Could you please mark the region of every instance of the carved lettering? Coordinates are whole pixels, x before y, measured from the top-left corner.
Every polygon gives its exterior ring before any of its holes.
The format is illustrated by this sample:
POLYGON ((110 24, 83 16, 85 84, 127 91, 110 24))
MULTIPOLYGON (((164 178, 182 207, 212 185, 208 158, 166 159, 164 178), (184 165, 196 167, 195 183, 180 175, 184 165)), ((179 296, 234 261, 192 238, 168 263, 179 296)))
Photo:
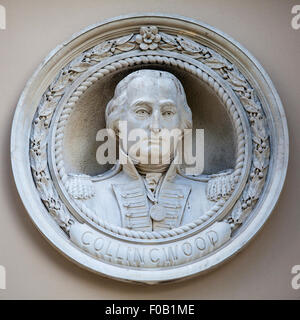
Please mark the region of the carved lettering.
POLYGON ((163 248, 164 255, 165 259, 165 265, 171 265, 171 266, 175 264, 177 259, 178 259, 178 247, 177 245, 175 246, 170 246, 166 248, 163 248))
POLYGON ((182 248, 183 252, 186 256, 191 256, 193 251, 192 249, 192 245, 188 242, 186 242, 182 244, 182 248))
POLYGON ((155 263, 155 264, 159 263, 159 255, 157 255, 157 250, 159 253, 159 249, 155 248, 154 248, 152 249, 151 249, 149 253, 151 262, 155 263))
POLYGON ((196 239, 195 240, 195 245, 197 248, 198 249, 202 251, 203 250, 206 248, 206 244, 205 240, 201 237, 200 237, 196 239))
POLYGON ((130 266, 135 266, 133 260, 132 261, 132 256, 131 251, 134 249, 130 247, 127 247, 127 261, 129 266, 132 265, 130 266))
POLYGON ((116 251, 116 257, 117 263, 118 263, 122 264, 124 260, 124 257, 121 255, 122 249, 121 245, 119 244, 116 251))
POLYGON ((145 264, 144 259, 144 249, 145 248, 141 249, 134 248, 134 260, 137 266, 143 266, 145 264))
POLYGON ((109 241, 105 252, 105 256, 109 258, 110 261, 113 256, 113 254, 111 250, 110 252, 111 242, 112 241, 109 241))
POLYGON ((229 224, 222 222, 211 226, 208 230, 197 235, 188 240, 183 240, 176 243, 171 243, 159 245, 146 246, 134 244, 130 244, 109 238, 104 235, 100 235, 85 225, 77 225, 77 233, 75 227, 71 233, 72 242, 79 243, 82 248, 101 260, 109 261, 116 264, 134 267, 139 267, 148 268, 176 266, 201 257, 214 250, 230 238, 231 228, 229 224))
POLYGON ((90 245, 91 243, 89 239, 91 239, 91 237, 92 233, 88 231, 83 233, 81 238, 82 244, 84 244, 86 246, 90 245))
POLYGON ((101 238, 96 238, 96 240, 94 242, 94 247, 97 252, 101 250, 103 248, 104 244, 104 240, 101 238))
POLYGON ((213 246, 215 246, 218 241, 218 235, 216 231, 212 230, 206 233, 206 234, 210 241, 213 246))

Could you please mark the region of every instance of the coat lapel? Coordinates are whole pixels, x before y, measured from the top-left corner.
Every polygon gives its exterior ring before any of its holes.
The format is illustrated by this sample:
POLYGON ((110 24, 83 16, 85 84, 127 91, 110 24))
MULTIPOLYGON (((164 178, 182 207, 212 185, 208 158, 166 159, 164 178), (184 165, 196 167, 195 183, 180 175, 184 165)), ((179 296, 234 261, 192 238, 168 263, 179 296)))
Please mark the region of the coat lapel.
POLYGON ((122 226, 126 228, 135 230, 140 231, 152 231, 152 224, 151 220, 149 216, 149 207, 147 198, 144 186, 139 180, 124 184, 116 184, 112 185, 114 191, 118 202, 121 213, 122 226))
POLYGON ((121 214, 122 227, 139 231, 157 231, 175 228, 180 226, 187 200, 191 191, 191 187, 187 185, 180 185, 172 182, 177 174, 177 168, 176 161, 172 162, 163 180, 158 197, 158 205, 164 208, 165 218, 160 221, 155 221, 150 218, 149 210, 152 205, 148 199, 146 189, 142 180, 142 178, 139 174, 130 158, 125 155, 127 157, 127 161, 123 162, 123 169, 125 173, 133 179, 133 181, 125 184, 115 184, 112 186, 118 202, 121 214))
POLYGON ((157 231, 162 230, 175 228, 180 226, 180 225, 185 208, 187 200, 191 190, 191 187, 187 185, 181 185, 169 182, 164 182, 159 194, 158 203, 161 206, 165 209, 165 218, 161 221, 153 221, 153 230, 157 231))

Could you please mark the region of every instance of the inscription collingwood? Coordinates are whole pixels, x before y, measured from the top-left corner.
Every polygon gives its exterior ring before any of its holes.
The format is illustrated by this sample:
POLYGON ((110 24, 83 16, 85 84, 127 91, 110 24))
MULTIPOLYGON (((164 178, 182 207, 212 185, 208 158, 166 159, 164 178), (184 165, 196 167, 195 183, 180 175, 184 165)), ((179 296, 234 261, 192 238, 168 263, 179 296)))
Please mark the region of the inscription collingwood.
POLYGON ((97 257, 98 259, 126 266, 150 268, 176 266, 199 258, 215 250, 230 238, 231 229, 228 223, 222 222, 218 222, 206 230, 190 238, 169 244, 158 244, 154 245, 136 244, 128 244, 108 237, 104 235, 99 236, 95 231, 86 225, 77 225, 72 228, 70 234, 72 241, 74 242, 84 250, 97 257))

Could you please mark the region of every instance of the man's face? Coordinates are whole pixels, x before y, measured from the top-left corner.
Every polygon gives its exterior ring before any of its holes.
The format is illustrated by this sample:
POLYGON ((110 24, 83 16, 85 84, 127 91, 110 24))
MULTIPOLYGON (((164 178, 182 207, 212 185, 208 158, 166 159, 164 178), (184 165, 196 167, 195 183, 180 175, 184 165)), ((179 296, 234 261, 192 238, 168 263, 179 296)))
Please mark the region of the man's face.
MULTIPOLYGON (((142 76, 134 79, 128 84, 127 91, 127 112, 124 121, 127 121, 128 139, 126 140, 127 144, 127 150, 130 157, 142 163, 157 163, 159 157, 159 163, 167 163, 174 157, 174 146, 176 147, 180 138, 181 129, 179 129, 181 124, 179 110, 182 106, 178 105, 178 94, 174 82, 170 79, 163 77, 156 78, 152 76, 142 76)), ((120 127, 120 140, 124 147, 125 138, 122 138, 122 130, 120 127)))

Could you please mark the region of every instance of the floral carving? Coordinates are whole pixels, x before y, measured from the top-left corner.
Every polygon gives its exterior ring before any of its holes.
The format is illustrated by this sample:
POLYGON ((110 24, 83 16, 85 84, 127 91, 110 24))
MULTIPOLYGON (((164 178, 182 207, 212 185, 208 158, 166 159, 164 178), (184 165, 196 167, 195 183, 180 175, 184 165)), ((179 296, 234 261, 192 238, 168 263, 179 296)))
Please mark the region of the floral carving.
POLYGON ((145 27, 145 26, 140 28, 140 32, 141 33, 136 36, 136 42, 138 43, 141 50, 146 50, 151 49, 149 50, 154 50, 158 48, 158 44, 161 40, 161 36, 158 32, 158 28, 155 26, 145 27))

